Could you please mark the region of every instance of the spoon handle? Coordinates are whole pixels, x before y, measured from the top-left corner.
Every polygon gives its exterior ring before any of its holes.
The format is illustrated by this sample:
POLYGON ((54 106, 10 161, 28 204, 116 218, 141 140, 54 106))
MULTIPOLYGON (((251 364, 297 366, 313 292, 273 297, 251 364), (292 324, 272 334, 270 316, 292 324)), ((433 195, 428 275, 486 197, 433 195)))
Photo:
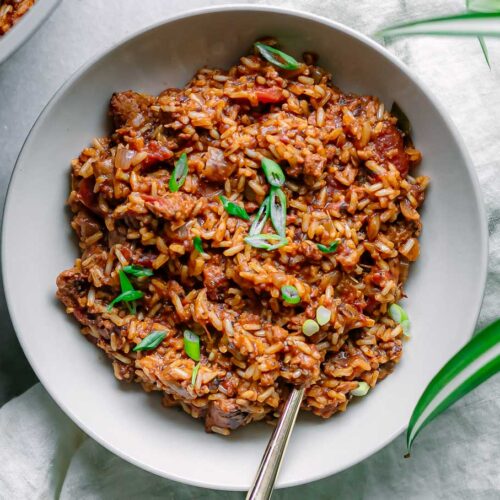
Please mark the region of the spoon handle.
POLYGON ((289 396, 279 420, 266 448, 253 483, 246 497, 246 500, 266 500, 270 499, 279 471, 285 451, 295 423, 296 419, 304 394, 304 388, 293 389, 289 396))

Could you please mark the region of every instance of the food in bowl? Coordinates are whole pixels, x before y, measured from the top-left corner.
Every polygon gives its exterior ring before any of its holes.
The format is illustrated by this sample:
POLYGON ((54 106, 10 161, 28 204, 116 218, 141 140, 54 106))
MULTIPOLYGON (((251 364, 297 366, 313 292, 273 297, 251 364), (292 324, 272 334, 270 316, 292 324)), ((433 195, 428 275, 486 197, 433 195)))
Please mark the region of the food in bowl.
POLYGON ((169 88, 156 97, 129 90, 113 94, 109 105, 114 129, 109 137, 97 138, 73 161, 69 202, 81 252, 73 267, 59 274, 57 296, 82 326, 82 333, 108 355, 118 380, 140 383, 146 391, 161 391, 165 406, 180 406, 194 418, 204 419, 206 430, 223 434, 254 421, 276 418, 292 386, 306 386, 303 408, 325 418, 345 409, 354 396, 362 396, 390 373, 402 355, 403 337, 410 325, 405 311, 398 305, 411 263, 419 257, 420 208, 429 178, 409 174, 421 158, 400 122, 377 98, 344 93, 334 86, 328 73, 318 65, 314 54, 305 52, 303 64, 275 48, 275 40, 263 40, 230 71, 202 68, 183 89, 169 88))
POLYGON ((4 35, 8 31, 13 27, 15 23, 19 21, 22 16, 33 6, 36 0, 0 0, 0 36, 4 35))

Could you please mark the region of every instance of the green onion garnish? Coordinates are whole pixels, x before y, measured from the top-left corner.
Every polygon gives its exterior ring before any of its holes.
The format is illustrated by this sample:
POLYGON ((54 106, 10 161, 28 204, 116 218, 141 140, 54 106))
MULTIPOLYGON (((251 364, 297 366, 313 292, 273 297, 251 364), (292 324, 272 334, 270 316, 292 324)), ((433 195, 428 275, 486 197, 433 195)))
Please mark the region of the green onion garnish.
POLYGON ((149 334, 137 345, 133 349, 133 351, 142 351, 155 349, 165 338, 167 334, 165 331, 154 331, 149 334))
POLYGON ((171 192, 177 192, 181 188, 184 183, 188 173, 188 169, 187 154, 183 153, 178 160, 174 163, 174 170, 169 181, 169 188, 171 192))
POLYGON ((299 68, 300 66, 299 62, 289 55, 281 51, 270 46, 264 44, 260 42, 256 42, 254 45, 262 56, 268 61, 274 65, 282 69, 289 70, 294 70, 299 68), (277 55, 281 60, 274 56, 277 55))
POLYGON ((141 298, 145 295, 142 291, 136 290, 129 290, 124 292, 119 295, 108 305, 107 310, 110 311, 115 304, 122 301, 125 302, 130 302, 141 298))
POLYGON ((135 277, 148 277, 153 275, 153 270, 148 268, 145 268, 141 266, 133 264, 134 265, 130 265, 123 267, 123 271, 128 274, 135 277))
POLYGON ((284 237, 286 232, 286 219, 287 201, 285 193, 281 189, 276 187, 272 187, 271 190, 269 205, 270 205, 270 216, 272 224, 276 231, 280 236, 284 237))
POLYGON ((269 158, 263 157, 261 161, 261 165, 264 172, 267 180, 270 185, 277 187, 281 187, 285 182, 285 176, 279 164, 269 158))
POLYGON ((402 307, 397 304, 392 304, 389 308, 389 316, 397 323, 401 324, 403 330, 403 334, 408 337, 410 336, 410 323, 408 315, 406 311, 402 307))
POLYGON ((284 301, 291 304, 296 304, 300 302, 301 300, 300 296, 298 292, 297 288, 291 285, 286 285, 281 287, 281 294, 284 301))
POLYGON ((189 357, 195 361, 200 361, 200 340, 199 336, 194 333, 190 330, 186 329, 183 334, 184 338, 184 349, 186 353, 189 357))
POLYGON ((317 322, 311 319, 306 319, 302 326, 302 332, 307 336, 311 336, 318 332, 320 328, 317 322))
POLYGON ((269 200, 270 200, 269 196, 265 198, 258 211, 250 228, 249 233, 250 236, 260 234, 269 216, 269 200))
POLYGON ((363 381, 364 382, 358 382, 358 386, 355 390, 350 391, 352 395, 360 397, 365 396, 368 392, 370 388, 369 384, 363 381))
POLYGON ((219 198, 225 210, 231 215, 245 220, 249 220, 250 218, 248 214, 244 208, 230 201, 224 196, 220 194, 219 198))
POLYGON ((263 249, 268 250, 274 250, 278 248, 282 247, 288 244, 288 239, 275 234, 259 234, 255 235, 248 236, 243 240, 248 244, 255 248, 263 249))
POLYGON ((316 319, 317 323, 321 326, 323 326, 330 322, 332 314, 330 309, 327 308, 323 306, 319 306, 317 310, 316 311, 316 319))
POLYGON ((205 253, 204 252, 202 241, 202 240, 199 236, 195 236, 193 240, 193 245, 197 252, 201 254, 205 253))
POLYGON ((196 382, 197 377, 200 366, 200 362, 198 362, 194 367, 192 373, 191 381, 191 385, 194 386, 196 382))
POLYGON ((121 291, 124 292, 135 290, 132 284, 126 275, 123 269, 120 269, 118 272, 120 283, 121 291))
POLYGON ((322 252, 325 253, 334 253, 337 249, 338 246, 340 242, 339 240, 336 240, 327 246, 322 244, 317 244, 318 249, 322 252))

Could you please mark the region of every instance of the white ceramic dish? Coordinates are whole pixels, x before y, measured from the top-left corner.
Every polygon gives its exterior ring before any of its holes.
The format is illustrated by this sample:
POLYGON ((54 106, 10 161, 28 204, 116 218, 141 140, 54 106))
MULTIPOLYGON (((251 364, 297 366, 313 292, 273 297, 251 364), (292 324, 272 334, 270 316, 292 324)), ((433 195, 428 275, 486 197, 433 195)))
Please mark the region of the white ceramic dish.
POLYGON ((31 37, 52 12, 61 0, 38 0, 28 12, 4 35, 0 37, 0 64, 16 51, 22 45, 31 37))
POLYGON ((235 490, 248 488, 271 431, 265 424, 255 424, 237 431, 229 438, 205 433, 202 425, 179 410, 162 408, 158 397, 118 383, 102 354, 79 334, 77 325, 54 299, 56 275, 71 266, 77 253, 64 205, 68 193, 70 161, 95 135, 106 134, 107 103, 113 90, 133 89, 156 93, 168 86, 181 86, 203 65, 228 67, 259 37, 270 34, 277 36, 287 51, 297 56, 304 50, 312 50, 320 55, 320 64, 333 72, 335 82, 343 89, 379 95, 389 106, 395 99, 411 118, 415 140, 425 157, 421 170, 433 178, 424 210, 421 260, 413 267, 407 290, 407 307, 413 323, 413 336, 396 371, 365 399, 351 405, 346 413, 325 421, 307 414, 300 415, 277 486, 289 486, 312 481, 345 469, 374 453, 404 430, 412 409, 427 382, 472 334, 482 299, 487 264, 487 230, 477 181, 464 147, 454 127, 431 95, 399 61, 368 38, 332 21, 297 12, 258 6, 225 6, 185 14, 132 37, 78 71, 47 106, 33 128, 22 150, 11 182, 5 212, 2 247, 4 280, 9 309, 18 335, 27 356, 46 389, 66 413, 91 436, 118 455, 145 469, 172 479, 206 487, 235 490))

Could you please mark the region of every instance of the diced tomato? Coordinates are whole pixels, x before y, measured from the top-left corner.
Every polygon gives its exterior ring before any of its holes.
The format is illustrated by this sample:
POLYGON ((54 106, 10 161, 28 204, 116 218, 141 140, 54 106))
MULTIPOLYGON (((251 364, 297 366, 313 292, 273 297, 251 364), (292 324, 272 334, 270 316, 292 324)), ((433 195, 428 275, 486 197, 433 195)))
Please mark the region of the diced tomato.
POLYGON ((284 101, 285 99, 281 88, 277 87, 257 87, 255 92, 258 100, 261 103, 276 103, 284 101))

